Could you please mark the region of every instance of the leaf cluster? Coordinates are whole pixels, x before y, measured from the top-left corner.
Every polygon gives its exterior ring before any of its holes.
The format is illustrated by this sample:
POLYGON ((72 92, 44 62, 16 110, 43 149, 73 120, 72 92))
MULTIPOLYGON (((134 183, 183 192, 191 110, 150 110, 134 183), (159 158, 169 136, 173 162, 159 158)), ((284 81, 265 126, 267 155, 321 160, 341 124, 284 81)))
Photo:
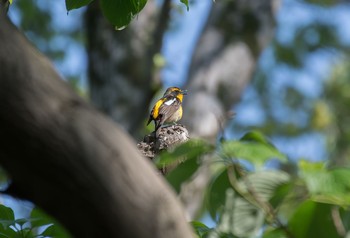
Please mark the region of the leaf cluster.
POLYGON ((59 223, 49 216, 47 215, 38 208, 34 208, 31 213, 29 218, 24 218, 16 219, 13 210, 9 207, 0 204, 0 238, 47 238, 51 237, 60 238, 69 238, 71 237, 68 233, 59 223))
POLYGON ((169 152, 160 155, 156 162, 159 167, 175 163, 180 164, 165 177, 178 193, 182 184, 190 180, 201 165, 204 158, 211 161, 212 173, 203 204, 203 214, 209 216, 215 223, 215 227, 209 227, 198 220, 191 223, 196 232, 198 237, 252 237, 277 238, 344 237, 349 233, 350 225, 349 220, 350 212, 349 208, 350 202, 350 168, 327 168, 325 162, 312 162, 301 160, 296 164, 292 172, 283 169, 290 164, 288 158, 270 143, 264 135, 256 131, 248 133, 239 140, 223 141, 214 146, 207 144, 202 141, 190 141, 169 152), (273 169, 266 167, 266 163, 272 159, 278 161, 280 165, 273 169))
MULTIPOLYGON (((147 2, 147 0, 131 0, 127 1, 123 0, 100 0, 100 4, 102 12, 105 17, 110 23, 114 25, 117 30, 124 29, 139 12, 143 9, 147 2)), ((87 5, 94 0, 79 0, 81 1, 73 0, 66 0, 66 7, 67 11, 79 8, 87 5)), ((187 11, 189 7, 189 3, 188 0, 182 0, 180 1, 187 6, 187 11)))

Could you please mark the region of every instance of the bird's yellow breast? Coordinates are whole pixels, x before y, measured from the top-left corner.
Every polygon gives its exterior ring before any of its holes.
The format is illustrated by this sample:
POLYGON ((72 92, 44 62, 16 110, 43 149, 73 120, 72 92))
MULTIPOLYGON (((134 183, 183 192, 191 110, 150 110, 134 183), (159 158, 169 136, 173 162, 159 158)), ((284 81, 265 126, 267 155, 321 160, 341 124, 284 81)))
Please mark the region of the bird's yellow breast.
POLYGON ((171 115, 165 122, 165 123, 176 122, 178 121, 182 118, 183 112, 182 106, 180 106, 178 110, 171 115))

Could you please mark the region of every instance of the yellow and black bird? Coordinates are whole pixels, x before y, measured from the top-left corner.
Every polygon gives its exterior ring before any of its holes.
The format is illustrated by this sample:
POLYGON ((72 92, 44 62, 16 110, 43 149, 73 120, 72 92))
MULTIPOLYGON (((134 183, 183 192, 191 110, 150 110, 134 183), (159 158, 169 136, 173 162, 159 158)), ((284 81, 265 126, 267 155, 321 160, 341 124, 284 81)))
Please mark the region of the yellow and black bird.
POLYGON ((163 97, 158 100, 154 106, 151 112, 149 120, 148 119, 147 125, 153 120, 155 123, 155 129, 156 135, 159 128, 165 123, 170 123, 179 121, 182 117, 183 111, 182 106, 183 96, 187 94, 187 90, 182 90, 177 87, 169 87, 164 94, 163 97))

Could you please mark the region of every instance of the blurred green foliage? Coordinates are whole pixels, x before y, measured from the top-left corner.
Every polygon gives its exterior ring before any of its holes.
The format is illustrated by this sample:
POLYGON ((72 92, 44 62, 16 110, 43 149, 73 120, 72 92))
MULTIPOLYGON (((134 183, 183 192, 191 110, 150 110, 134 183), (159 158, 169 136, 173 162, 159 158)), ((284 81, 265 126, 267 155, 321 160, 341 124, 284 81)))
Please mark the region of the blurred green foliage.
POLYGON ((333 166, 350 165, 350 150, 349 146, 350 138, 350 119, 349 115, 350 109, 350 64, 349 57, 345 57, 334 69, 330 79, 326 82, 324 96, 320 99, 319 103, 323 105, 323 109, 319 113, 318 120, 324 120, 323 125, 323 129, 327 134, 327 143, 330 153, 331 158, 333 158, 332 162, 333 166))
MULTIPOLYGON (((142 10, 146 4, 148 0, 131 0, 127 1, 119 0, 101 0, 100 2, 101 10, 104 16, 109 22, 115 26, 115 29, 120 30, 124 29, 135 17, 142 10)), ((81 1, 73 0, 66 0, 66 7, 67 11, 85 6, 94 0, 85 0, 81 1)), ((184 4, 185 4, 188 11, 189 7, 189 0, 179 0, 184 4)))
POLYGON ((216 226, 209 227, 199 221, 195 221, 191 223, 198 237, 215 237, 226 238, 233 237, 304 238, 316 237, 321 238, 340 238, 350 234, 350 225, 349 221, 350 211, 350 184, 347 180, 350 176, 350 168, 345 167, 329 169, 326 162, 311 162, 301 159, 296 165, 296 173, 285 172, 282 165, 272 170, 264 166, 271 159, 279 160, 280 165, 291 163, 259 132, 253 131, 244 136, 239 141, 227 141, 219 142, 215 148, 211 145, 197 141, 190 141, 169 152, 162 153, 157 161, 164 167, 179 161, 179 165, 170 172, 177 175, 165 177, 178 193, 182 185, 192 179, 203 157, 212 162, 210 166, 212 172, 209 185, 206 190, 202 214, 209 214, 216 226), (242 165, 242 160, 250 163, 249 169, 242 165), (254 150, 249 144, 254 145, 254 150))
MULTIPOLYGON (((199 221, 191 222, 198 237, 221 237, 308 238, 312 237, 325 238, 350 237, 350 186, 348 180, 350 176, 350 168, 346 167, 350 161, 350 152, 349 148, 350 134, 349 108, 350 104, 350 60, 345 56, 335 69, 329 81, 319 81, 323 86, 322 98, 316 100, 309 95, 302 92, 297 88, 289 85, 282 91, 272 92, 272 68, 285 67, 291 71, 305 69, 306 60, 308 56, 322 52, 335 50, 337 54, 347 55, 350 48, 342 43, 333 25, 323 21, 314 21, 298 27, 290 42, 286 43, 275 38, 269 48, 272 52, 274 62, 270 68, 258 71, 254 86, 265 112, 266 118, 260 128, 267 135, 297 136, 306 132, 321 131, 326 135, 331 162, 311 162, 301 159, 295 166, 295 171, 284 171, 284 166, 290 163, 285 155, 279 151, 261 132, 253 131, 243 136, 241 140, 220 141, 215 147, 200 141, 191 141, 169 152, 162 154, 157 161, 157 166, 161 167, 180 164, 165 177, 176 191, 180 192, 182 184, 192 179, 201 164, 203 155, 212 158, 212 173, 209 185, 206 190, 202 214, 209 214, 215 223, 215 227, 209 227, 199 221), (301 112, 307 115, 306 123, 294 123, 289 115, 301 112), (275 102, 279 102, 290 111, 282 120, 275 115, 275 111, 280 109, 275 102), (281 166, 273 170, 264 166, 272 159, 278 160, 281 166), (248 170, 242 165, 243 160, 253 167, 248 170)), ((73 27, 68 31, 55 28, 48 7, 38 4, 33 0, 15 0, 15 5, 20 10, 20 26, 39 49, 55 60, 62 60, 65 56, 64 47, 60 48, 54 47, 50 42, 63 33, 68 34, 80 43, 84 42, 81 33, 81 26, 73 27)), ((16 219, 11 208, 0 205, 0 237, 70 237, 67 233, 50 218, 35 208, 29 218, 16 219)), ((110 21, 119 28, 127 24, 137 12, 141 10, 146 2, 142 0, 139 8, 134 5, 126 6, 125 19, 116 22, 110 8, 109 0, 104 0, 104 12, 110 21)), ((306 0, 297 2, 320 12, 337 5, 340 1, 330 0, 306 0)), ((88 0, 82 1, 80 5, 75 5, 76 1, 66 0, 67 11, 92 2, 88 0)), ((4 172, 0 170, 0 181, 7 181, 4 172)), ((77 86, 76 77, 73 76, 72 85, 77 86)), ((180 0, 188 6, 189 1, 180 0)), ((127 4, 134 4, 138 1, 131 1, 127 4)))
POLYGON ((73 9, 77 9, 87 5, 88 4, 94 0, 83 0, 79 1, 71 0, 66 0, 65 3, 66 3, 66 7, 67 11, 69 11, 73 9))
POLYGON ((54 219, 43 212, 38 208, 34 208, 31 213, 29 218, 23 218, 17 219, 15 218, 13 210, 9 207, 0 204, 0 238, 71 238, 71 235, 54 219))
MULTIPOLYGON (((302 0, 298 1, 283 1, 281 5, 281 12, 277 20, 276 35, 262 57, 253 81, 251 89, 254 93, 249 99, 258 103, 258 110, 261 110, 261 121, 247 125, 245 121, 234 121, 230 129, 239 135, 247 131, 258 128, 265 134, 276 140, 287 145, 290 149, 295 141, 295 151, 301 151, 305 137, 312 135, 324 143, 319 143, 319 148, 313 148, 314 160, 329 159, 332 166, 350 165, 350 151, 348 147, 350 140, 350 124, 348 116, 350 112, 349 89, 350 70, 349 59, 350 42, 343 30, 346 23, 335 15, 345 13, 340 10, 350 9, 349 1, 323 0, 302 0)), ((295 160, 302 158, 307 155, 299 155, 295 160)), ((241 102, 243 108, 245 102, 241 102)))

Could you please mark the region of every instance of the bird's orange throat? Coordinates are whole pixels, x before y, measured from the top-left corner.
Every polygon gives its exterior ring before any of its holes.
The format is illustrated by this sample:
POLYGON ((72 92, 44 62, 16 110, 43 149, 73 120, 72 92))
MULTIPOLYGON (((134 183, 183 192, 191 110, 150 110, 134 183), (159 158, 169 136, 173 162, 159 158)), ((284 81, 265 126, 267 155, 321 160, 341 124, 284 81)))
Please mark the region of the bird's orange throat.
POLYGON ((181 103, 183 100, 183 94, 179 94, 176 96, 180 101, 181 103))

